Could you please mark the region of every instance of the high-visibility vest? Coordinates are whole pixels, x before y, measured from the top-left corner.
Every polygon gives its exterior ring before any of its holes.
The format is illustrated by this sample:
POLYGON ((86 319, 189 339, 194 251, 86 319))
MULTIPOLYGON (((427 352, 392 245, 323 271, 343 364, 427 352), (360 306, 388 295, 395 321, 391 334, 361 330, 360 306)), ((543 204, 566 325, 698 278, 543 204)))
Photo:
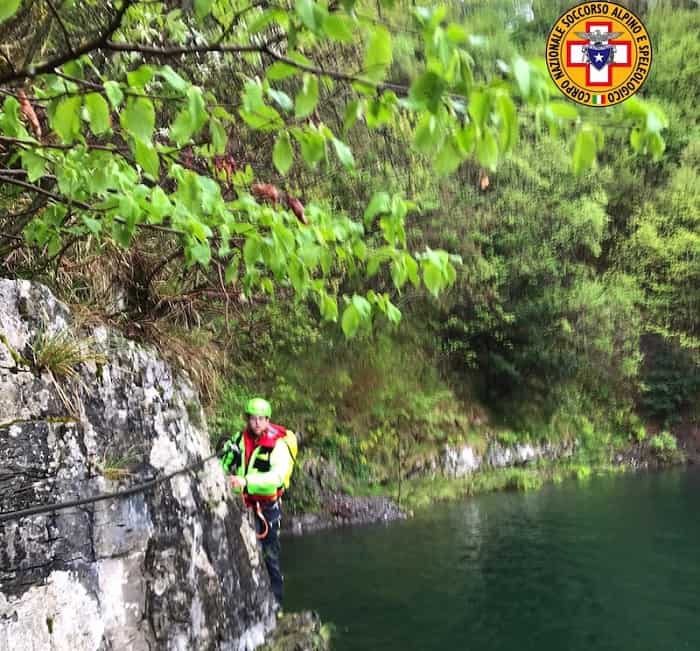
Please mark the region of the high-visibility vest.
POLYGON ((268 430, 250 447, 251 437, 247 437, 241 431, 226 442, 222 449, 221 460, 225 473, 246 477, 247 483, 244 493, 247 503, 258 501, 272 501, 280 496, 289 485, 298 450, 297 436, 290 430, 278 425, 270 424, 268 430))

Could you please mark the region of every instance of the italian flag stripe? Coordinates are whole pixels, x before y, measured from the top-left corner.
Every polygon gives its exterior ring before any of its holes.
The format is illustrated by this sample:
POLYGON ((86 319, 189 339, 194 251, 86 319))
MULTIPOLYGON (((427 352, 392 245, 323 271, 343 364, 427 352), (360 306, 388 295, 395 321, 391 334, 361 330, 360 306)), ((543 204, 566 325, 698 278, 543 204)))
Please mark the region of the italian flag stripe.
POLYGON ((603 105, 606 103, 606 99, 605 95, 593 95, 593 104, 599 105, 603 105))

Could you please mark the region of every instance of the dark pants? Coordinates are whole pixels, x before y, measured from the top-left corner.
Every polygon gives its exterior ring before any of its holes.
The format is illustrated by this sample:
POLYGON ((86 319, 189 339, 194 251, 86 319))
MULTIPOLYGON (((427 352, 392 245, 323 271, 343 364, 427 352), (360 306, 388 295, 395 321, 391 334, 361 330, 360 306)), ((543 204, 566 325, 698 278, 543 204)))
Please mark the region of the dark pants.
MULTIPOLYGON (((281 604, 283 596, 283 577, 281 573, 280 560, 280 545, 279 534, 281 522, 281 510, 279 500, 271 503, 263 503, 261 509, 264 517, 268 524, 268 532, 266 537, 261 540, 262 544, 263 556, 269 575, 272 591, 278 603, 281 604)), ((257 534, 262 534, 264 530, 264 525, 256 513, 255 521, 257 534)))

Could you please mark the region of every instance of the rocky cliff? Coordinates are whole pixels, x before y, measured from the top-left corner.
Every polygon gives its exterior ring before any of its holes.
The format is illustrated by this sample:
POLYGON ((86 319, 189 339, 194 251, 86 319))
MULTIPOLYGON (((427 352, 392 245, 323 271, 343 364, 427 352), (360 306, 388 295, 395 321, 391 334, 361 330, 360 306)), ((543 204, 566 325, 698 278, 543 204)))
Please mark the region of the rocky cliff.
MULTIPOLYGON (((143 492, 68 509, 0 522, 0 650, 253 649, 274 625, 273 602, 248 515, 229 495, 217 461, 208 461, 195 471, 182 473, 143 492)), ((43 286, 23 281, 0 280, 0 512, 5 513, 37 505, 50 505, 122 489, 203 460, 211 454, 206 425, 196 393, 186 378, 177 374, 154 352, 100 326, 77 332, 68 310, 43 286)))

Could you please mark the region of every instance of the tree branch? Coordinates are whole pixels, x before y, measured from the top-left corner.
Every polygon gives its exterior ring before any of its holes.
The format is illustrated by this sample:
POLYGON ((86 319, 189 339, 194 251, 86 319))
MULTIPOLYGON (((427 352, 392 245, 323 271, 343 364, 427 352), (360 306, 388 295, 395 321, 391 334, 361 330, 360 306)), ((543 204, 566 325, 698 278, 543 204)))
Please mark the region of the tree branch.
POLYGON ((45 196, 53 200, 58 203, 69 205, 74 205, 85 210, 94 211, 96 209, 88 204, 81 201, 68 199, 43 188, 40 186, 14 178, 0 175, 0 182, 4 182, 45 196))
POLYGON ((121 52, 136 52, 146 56, 156 56, 171 57, 186 54, 192 54, 218 52, 225 53, 263 53, 268 44, 258 45, 229 45, 216 43, 204 45, 190 45, 163 47, 157 47, 145 44, 137 43, 120 43, 112 41, 108 41, 102 47, 102 49, 121 52))
POLYGON ((224 53, 256 53, 266 54, 275 60, 282 62, 301 70, 320 76, 327 76, 336 80, 358 83, 377 90, 391 90, 403 93, 408 92, 408 86, 390 82, 376 82, 360 76, 303 64, 283 55, 277 53, 271 47, 275 42, 282 39, 284 34, 267 42, 257 45, 230 45, 218 43, 198 45, 159 47, 138 43, 120 43, 109 41, 103 45, 102 49, 127 52, 137 52, 144 56, 154 56, 171 57, 186 54, 197 54, 217 52, 224 53))
POLYGON ((54 5, 52 0, 46 0, 47 5, 58 23, 63 33, 68 49, 72 56, 75 56, 73 47, 70 38, 68 31, 62 19, 54 5))
POLYGON ((123 0, 123 4, 107 27, 105 31, 94 39, 85 43, 76 49, 70 52, 62 54, 50 60, 35 66, 31 65, 27 66, 20 70, 11 72, 0 77, 0 84, 4 84, 10 82, 30 78, 34 78, 44 73, 51 72, 69 61, 102 47, 120 26, 124 15, 128 9, 137 0, 123 0))
MULTIPOLYGON (((77 207, 90 212, 103 212, 104 210, 91 205, 79 200, 74 200, 60 195, 33 184, 21 180, 16 178, 4 176, 0 173, 0 183, 3 182, 43 195, 54 201, 65 205, 77 207)), ((141 223, 135 225, 142 229, 153 230, 166 233, 180 235, 185 235, 184 231, 167 226, 145 223, 141 223)), ((123 224, 127 223, 125 219, 114 214, 111 218, 119 223, 123 224)))
POLYGON ((410 88, 408 86, 391 82, 376 82, 356 75, 330 70, 326 70, 320 67, 305 65, 278 53, 266 46, 265 53, 276 60, 310 73, 321 76, 327 76, 340 81, 346 81, 352 83, 357 83, 380 91, 387 90, 391 90, 406 94, 410 88))

